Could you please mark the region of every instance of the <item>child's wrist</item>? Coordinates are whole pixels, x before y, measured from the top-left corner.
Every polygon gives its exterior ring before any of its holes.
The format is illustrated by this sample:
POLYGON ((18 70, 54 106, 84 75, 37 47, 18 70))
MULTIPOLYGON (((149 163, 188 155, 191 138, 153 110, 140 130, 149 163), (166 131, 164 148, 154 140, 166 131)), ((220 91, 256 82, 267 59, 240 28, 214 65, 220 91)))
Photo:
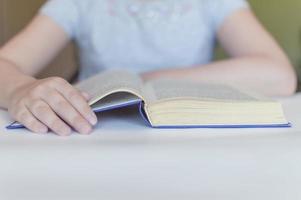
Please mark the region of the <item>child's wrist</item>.
POLYGON ((7 88, 7 98, 8 102, 12 100, 11 99, 15 92, 20 88, 26 85, 31 83, 36 80, 35 78, 24 74, 18 74, 12 81, 7 88))

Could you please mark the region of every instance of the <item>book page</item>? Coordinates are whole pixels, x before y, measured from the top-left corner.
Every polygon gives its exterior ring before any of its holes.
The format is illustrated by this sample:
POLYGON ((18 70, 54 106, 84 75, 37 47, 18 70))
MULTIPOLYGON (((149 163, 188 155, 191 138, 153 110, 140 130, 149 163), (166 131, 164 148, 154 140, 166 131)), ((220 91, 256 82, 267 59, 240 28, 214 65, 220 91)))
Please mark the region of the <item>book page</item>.
POLYGON ((162 79, 158 79, 160 80, 156 80, 146 83, 151 85, 154 91, 156 97, 156 101, 159 101, 167 99, 182 98, 195 98, 204 100, 217 101, 257 101, 258 99, 232 87, 224 85, 219 84, 203 83, 184 80, 162 79))
POLYGON ((112 109, 124 107, 132 105, 138 104, 141 102, 141 98, 138 97, 132 94, 128 93, 120 92, 118 92, 107 96, 95 103, 91 106, 93 111, 98 112, 108 110, 112 110, 112 109))
POLYGON ((106 71, 88 79, 83 81, 75 86, 82 91, 87 92, 92 98, 90 102, 90 105, 97 102, 102 98, 110 94, 118 92, 129 92, 134 94, 140 97, 140 98, 144 98, 143 82, 138 75, 126 71, 120 70, 113 70, 109 71, 106 71))

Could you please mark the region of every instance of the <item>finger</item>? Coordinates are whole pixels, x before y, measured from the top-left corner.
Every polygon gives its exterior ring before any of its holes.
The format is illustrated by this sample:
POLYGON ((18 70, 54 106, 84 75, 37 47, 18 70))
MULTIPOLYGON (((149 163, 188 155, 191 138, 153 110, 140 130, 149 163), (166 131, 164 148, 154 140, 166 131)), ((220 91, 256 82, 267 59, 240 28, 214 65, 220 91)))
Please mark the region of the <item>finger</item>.
POLYGON ((77 131, 82 134, 89 134, 92 130, 92 128, 89 122, 71 105, 60 93, 55 90, 51 91, 53 92, 48 92, 48 98, 44 97, 41 98, 53 109, 53 110, 57 115, 71 126, 77 131))
POLYGON ((80 91, 75 88, 67 83, 66 84, 59 86, 61 87, 56 87, 56 88, 72 105, 86 120, 90 122, 91 125, 95 125, 97 122, 97 118, 95 114, 92 110, 90 106, 88 105, 87 101, 80 91))
POLYGON ((27 106, 30 112, 38 119, 44 124, 52 130, 52 131, 61 136, 66 136, 71 134, 71 128, 62 121, 54 112, 47 103, 41 100, 34 100, 30 102, 29 102, 27 106))
POLYGON ((22 124, 27 128, 33 132, 38 133, 47 133, 48 131, 48 130, 47 126, 46 126, 34 117, 32 113, 26 108, 22 110, 21 110, 17 113, 15 118, 18 122, 22 124))

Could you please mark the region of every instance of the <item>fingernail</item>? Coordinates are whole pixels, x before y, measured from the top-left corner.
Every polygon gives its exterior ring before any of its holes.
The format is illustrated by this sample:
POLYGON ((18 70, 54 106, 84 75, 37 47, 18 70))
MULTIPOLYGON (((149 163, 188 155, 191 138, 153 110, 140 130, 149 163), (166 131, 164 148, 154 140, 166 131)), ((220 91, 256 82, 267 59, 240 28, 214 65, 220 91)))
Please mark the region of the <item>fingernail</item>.
POLYGON ((82 94, 87 101, 90 99, 90 95, 88 93, 84 92, 82 92, 82 94))
POLYGON ((81 133, 86 135, 90 134, 92 130, 91 127, 87 126, 82 126, 80 131, 81 133))
POLYGON ((40 132, 44 134, 48 132, 48 128, 44 127, 43 127, 39 129, 40 132))
POLYGON ((62 134, 60 135, 67 136, 71 134, 71 129, 69 128, 65 128, 62 130, 62 134))
POLYGON ((91 125, 96 125, 97 123, 97 115, 96 117, 95 113, 91 114, 89 117, 89 121, 91 125))
POLYGON ((43 126, 38 125, 36 128, 37 132, 43 134, 44 134, 48 132, 48 128, 43 126))

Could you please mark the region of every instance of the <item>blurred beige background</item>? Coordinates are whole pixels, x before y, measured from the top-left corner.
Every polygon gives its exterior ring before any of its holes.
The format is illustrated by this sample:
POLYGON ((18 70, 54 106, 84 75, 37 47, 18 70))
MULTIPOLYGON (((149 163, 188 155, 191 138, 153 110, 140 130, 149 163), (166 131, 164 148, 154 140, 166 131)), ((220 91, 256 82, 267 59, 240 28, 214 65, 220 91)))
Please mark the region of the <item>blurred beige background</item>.
MULTIPOLYGON (((301 52, 301 0, 291 0, 287 1, 281 0, 251 0, 249 1, 258 17, 260 20, 275 37, 287 53, 298 72, 300 79, 301 77, 301 52)), ((2 44, 21 29, 35 14, 38 8, 42 5, 45 0, 0 0, 0 45, 2 44)), ((59 75, 65 78, 69 79, 76 73, 75 48, 71 45, 59 54, 57 59, 47 69, 43 74, 43 76, 59 75)), ((219 59, 225 56, 219 47, 217 49, 216 54, 216 58, 219 59)))
MULTIPOLYGON (((20 30, 25 26, 36 13, 39 8, 46 0, 0 0, 0 45, 16 34, 20 30)), ((45 71, 41 73, 41 77, 44 77, 57 75, 65 78, 70 80, 74 76, 76 72, 76 62, 75 49, 71 43, 64 51, 59 54, 57 59, 53 62, 50 65, 45 71)))

